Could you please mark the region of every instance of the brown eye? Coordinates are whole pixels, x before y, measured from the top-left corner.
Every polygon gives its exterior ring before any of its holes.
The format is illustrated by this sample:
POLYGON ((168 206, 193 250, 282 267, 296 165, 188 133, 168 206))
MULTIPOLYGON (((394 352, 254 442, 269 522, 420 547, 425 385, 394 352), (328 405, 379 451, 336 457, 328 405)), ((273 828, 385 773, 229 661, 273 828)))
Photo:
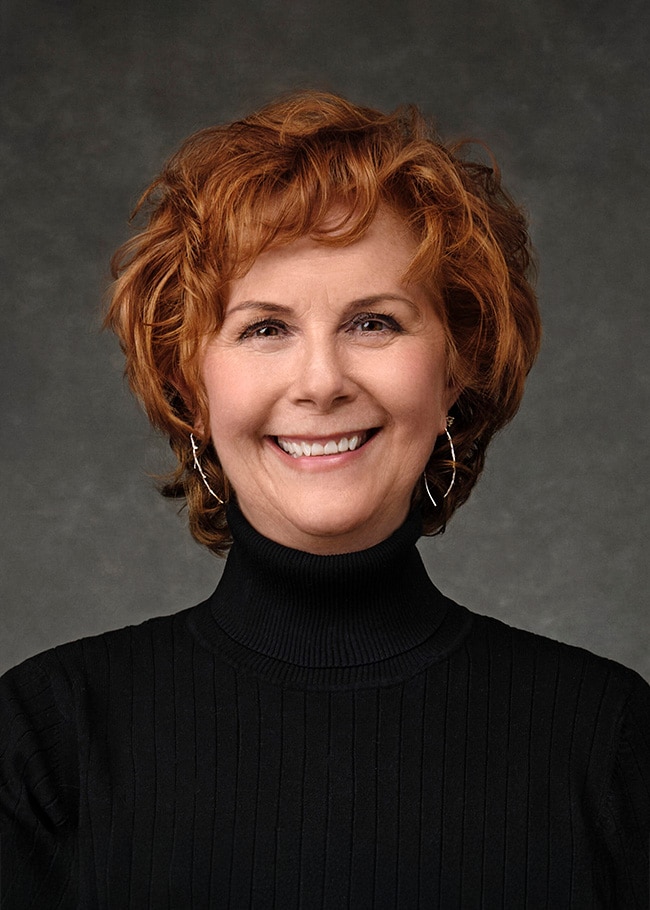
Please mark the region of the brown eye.
POLYGON ((365 334, 377 334, 384 333, 388 334, 402 331, 401 327, 395 318, 387 314, 367 314, 360 314, 352 320, 350 329, 365 334))
POLYGON ((272 337, 278 334, 278 327, 274 325, 266 325, 258 328, 254 333, 259 337, 272 337))
POLYGON ((385 324, 380 321, 375 319, 366 320, 359 325, 360 329, 365 332, 369 332, 380 331, 386 328, 385 324))
POLYGON ((287 332, 287 327, 282 323, 276 321, 266 320, 260 320, 246 327, 239 335, 239 340, 254 339, 271 339, 281 336, 287 332))

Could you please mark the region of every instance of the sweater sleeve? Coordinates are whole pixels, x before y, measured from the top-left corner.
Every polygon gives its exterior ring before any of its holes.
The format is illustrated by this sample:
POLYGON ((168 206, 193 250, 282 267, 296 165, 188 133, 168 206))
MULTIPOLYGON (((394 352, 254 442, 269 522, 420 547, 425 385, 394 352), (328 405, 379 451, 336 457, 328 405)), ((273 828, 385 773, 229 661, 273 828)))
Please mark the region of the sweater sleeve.
POLYGON ((650 905, 649 885, 650 823, 650 688, 637 674, 632 674, 634 683, 622 716, 617 750, 614 756, 609 787, 602 806, 601 819, 611 861, 613 874, 613 902, 610 906, 647 909, 650 905))
POLYGON ((76 908, 76 830, 78 789, 77 750, 72 726, 65 713, 65 684, 62 679, 53 682, 45 659, 33 658, 10 671, 0 679, 0 822, 1 856, 0 879, 3 910, 38 908, 76 908))

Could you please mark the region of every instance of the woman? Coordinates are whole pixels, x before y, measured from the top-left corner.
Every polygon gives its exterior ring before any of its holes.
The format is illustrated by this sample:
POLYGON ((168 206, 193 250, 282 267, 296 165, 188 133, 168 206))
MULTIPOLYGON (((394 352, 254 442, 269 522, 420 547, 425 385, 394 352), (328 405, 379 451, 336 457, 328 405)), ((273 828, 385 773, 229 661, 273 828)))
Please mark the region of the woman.
POLYGON ((386 116, 326 94, 298 94, 231 125, 205 130, 190 138, 145 195, 148 224, 114 259, 116 280, 108 322, 124 345, 129 379, 154 424, 168 436, 178 464, 164 492, 186 500, 194 538, 229 559, 217 590, 205 603, 175 615, 57 648, 23 663, 3 679, 4 907, 436 907, 647 907, 649 802, 648 687, 635 673, 587 652, 516 630, 450 602, 429 580, 414 544, 420 535, 440 532, 477 481, 491 436, 515 414, 540 340, 525 221, 490 169, 442 146, 413 108, 386 116))

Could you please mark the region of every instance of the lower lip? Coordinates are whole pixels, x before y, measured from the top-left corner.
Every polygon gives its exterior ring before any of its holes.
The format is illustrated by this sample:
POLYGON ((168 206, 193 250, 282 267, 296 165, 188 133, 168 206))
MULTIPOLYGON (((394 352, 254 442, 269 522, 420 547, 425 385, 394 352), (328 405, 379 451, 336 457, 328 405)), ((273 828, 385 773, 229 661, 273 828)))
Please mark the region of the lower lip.
POLYGON ((270 437, 266 437, 266 442, 281 458, 284 462, 293 467, 301 470, 314 471, 331 469, 352 463, 370 448, 381 431, 377 431, 361 446, 355 449, 330 455, 314 456, 300 456, 296 457, 287 453, 270 437))

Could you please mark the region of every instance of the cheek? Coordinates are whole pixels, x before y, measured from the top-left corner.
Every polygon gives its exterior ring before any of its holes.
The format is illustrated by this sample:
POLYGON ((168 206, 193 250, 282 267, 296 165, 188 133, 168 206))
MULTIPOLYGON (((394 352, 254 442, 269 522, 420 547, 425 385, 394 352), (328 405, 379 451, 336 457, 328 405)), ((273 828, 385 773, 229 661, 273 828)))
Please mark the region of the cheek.
POLYGON ((208 399, 211 434, 215 447, 225 453, 230 448, 260 433, 269 408, 268 391, 268 383, 260 382, 254 371, 235 368, 225 359, 221 363, 209 362, 204 371, 204 378, 208 399))
POLYGON ((393 387, 397 409, 404 415, 405 420, 412 423, 414 427, 428 435, 427 429, 435 436, 444 431, 444 421, 446 413, 446 372, 443 364, 432 360, 429 352, 424 352, 419 356, 412 357, 407 364, 402 364, 402 369, 394 374, 401 378, 393 387))

